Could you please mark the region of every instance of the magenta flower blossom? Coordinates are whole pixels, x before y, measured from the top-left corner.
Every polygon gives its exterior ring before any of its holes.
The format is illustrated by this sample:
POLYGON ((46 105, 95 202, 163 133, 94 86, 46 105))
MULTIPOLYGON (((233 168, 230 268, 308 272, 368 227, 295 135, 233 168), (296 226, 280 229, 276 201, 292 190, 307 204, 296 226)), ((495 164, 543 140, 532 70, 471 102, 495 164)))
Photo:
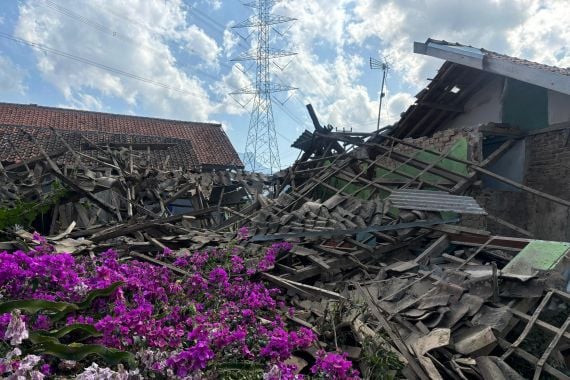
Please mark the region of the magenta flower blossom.
POLYGON ((358 371, 352 368, 352 363, 346 359, 346 354, 331 353, 327 353, 321 350, 317 354, 316 362, 311 368, 311 372, 324 377, 325 378, 333 380, 356 380, 360 379, 358 371))
POLYGON ((221 267, 217 267, 210 272, 209 277, 208 277, 211 284, 213 284, 222 285, 227 284, 228 278, 229 277, 226 271, 222 268, 221 267))
MULTIPOLYGON (((303 378, 294 374, 295 369, 283 363, 294 351, 308 347, 316 341, 316 335, 310 329, 288 330, 280 310, 288 310, 283 301, 278 299, 281 290, 270 288, 250 274, 270 268, 282 252, 292 248, 288 243, 273 244, 266 252, 261 265, 245 268, 245 261, 238 250, 222 247, 191 253, 179 251, 175 254, 163 255, 161 259, 178 266, 190 275, 181 277, 167 268, 136 260, 122 261, 112 249, 97 255, 94 261, 90 257, 55 253, 48 242, 29 252, 0 252, 0 288, 3 299, 46 299, 76 303, 84 300, 92 290, 105 288, 118 281, 123 283, 112 295, 95 299, 89 307, 68 315, 65 321, 52 321, 43 315, 34 316, 20 315, 21 322, 32 330, 61 328, 64 324, 81 323, 93 325, 102 335, 86 339, 84 343, 95 343, 132 352, 153 352, 153 359, 138 362, 147 370, 159 372, 172 378, 176 376, 192 378, 215 378, 213 362, 255 360, 267 369, 267 377, 275 375, 284 380, 303 378)), ((19 342, 25 338, 20 324, 11 321, 13 315, 0 313, 0 337, 19 342)), ((49 367, 39 372, 48 375, 49 367)))
POLYGON ((274 243, 271 247, 267 249, 265 256, 258 264, 258 270, 263 272, 272 269, 275 263, 278 254, 282 252, 287 252, 291 250, 292 246, 289 242, 283 242, 281 243, 274 243))
POLYGON ((244 227, 239 228, 237 232, 237 240, 240 241, 248 239, 249 235, 249 231, 247 227, 246 226, 242 226, 244 227))
POLYGON ((175 369, 176 376, 185 377, 190 373, 205 369, 207 366, 209 361, 214 358, 214 352, 209 347, 207 343, 203 341, 198 341, 195 345, 183 351, 167 360, 167 365, 175 369))

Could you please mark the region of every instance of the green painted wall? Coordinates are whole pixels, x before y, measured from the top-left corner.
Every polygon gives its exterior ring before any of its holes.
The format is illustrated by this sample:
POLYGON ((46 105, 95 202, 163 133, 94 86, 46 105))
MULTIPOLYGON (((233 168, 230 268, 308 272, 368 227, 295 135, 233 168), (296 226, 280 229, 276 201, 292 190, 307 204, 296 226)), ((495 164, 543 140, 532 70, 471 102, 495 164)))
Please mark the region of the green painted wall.
MULTIPOLYGON (((466 137, 461 137, 455 142, 450 151, 449 156, 465 160, 467 160, 468 150, 468 143, 466 137)), ((460 174, 467 175, 468 173, 466 165, 449 159, 444 159, 437 164, 439 166, 460 174)), ((438 160, 440 156, 439 155, 421 151, 414 155, 414 157, 422 161, 431 163, 438 160)), ((377 178, 381 177, 388 179, 407 179, 406 177, 398 174, 392 173, 387 170, 377 168, 376 173, 377 178)), ((420 176, 420 179, 434 183, 445 181, 445 179, 430 173, 425 173, 420 176)), ((397 170, 407 174, 415 176, 421 172, 421 170, 408 165, 405 165, 397 170)))
POLYGON ((503 122, 516 126, 526 131, 534 130, 548 127, 548 93, 547 89, 516 80, 507 78, 506 90, 503 100, 503 122))
MULTIPOLYGON (((464 137, 460 137, 454 144, 450 150, 449 156, 466 160, 468 155, 468 140, 464 137)), ((347 193, 352 194, 361 199, 369 199, 374 188, 370 186, 364 190, 361 190, 363 186, 359 183, 352 183, 343 190, 347 193)), ((465 175, 469 174, 466 165, 449 159, 445 159, 440 161, 438 165, 451 171, 465 175)), ((375 168, 375 174, 376 178, 380 178, 406 180, 410 178, 379 168, 375 168)), ((425 152, 419 152, 413 156, 420 160, 431 163, 438 160, 440 156, 436 154, 425 152)), ((428 173, 420 175, 420 179, 434 183, 438 183, 446 181, 444 178, 428 173)), ((338 189, 342 188, 349 182, 338 178, 332 177, 326 183, 338 189)), ((397 170, 410 175, 415 176, 422 171, 409 165, 404 165, 397 170)), ((318 190, 317 196, 325 198, 333 194, 331 190, 321 187, 318 190)), ((375 195, 383 198, 389 195, 386 192, 378 190, 375 195)), ((361 169, 367 168, 364 164, 361 169)))

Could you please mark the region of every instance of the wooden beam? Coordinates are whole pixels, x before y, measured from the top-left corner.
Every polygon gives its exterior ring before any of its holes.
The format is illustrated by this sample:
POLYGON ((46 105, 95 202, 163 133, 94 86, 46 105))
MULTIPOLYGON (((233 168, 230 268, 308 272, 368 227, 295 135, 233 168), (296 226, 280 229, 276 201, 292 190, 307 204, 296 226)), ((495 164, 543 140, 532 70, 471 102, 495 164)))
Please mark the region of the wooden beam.
POLYGON ((487 214, 486 217, 488 219, 504 226, 510 229, 528 237, 533 238, 534 236, 531 232, 515 225, 501 218, 494 216, 490 214, 487 214))
POLYGON ((418 101, 417 103, 418 105, 441 110, 453 112, 458 113, 462 113, 464 112, 464 108, 462 107, 445 104, 440 104, 435 102, 425 101, 418 101))
POLYGON ((448 234, 444 234, 436 240, 417 257, 413 261, 417 263, 422 263, 433 256, 438 255, 445 251, 449 244, 448 234))
POLYGON ((486 175, 499 181, 505 183, 514 187, 533 194, 537 196, 554 202, 567 207, 570 207, 570 202, 566 200, 560 198, 540 191, 530 187, 526 186, 494 173, 486 169, 476 166, 472 166, 472 169, 482 174, 486 175))
MULTIPOLYGON (((539 359, 527 352, 518 347, 514 349, 514 353, 521 358, 525 360, 532 365, 536 365, 538 363, 539 359)), ((553 367, 546 363, 544 366, 544 371, 548 373, 556 378, 560 380, 570 380, 570 377, 553 367)), ((501 337, 497 337, 498 342, 500 346, 504 349, 509 347, 510 343, 501 337)))
MULTIPOLYGON (((505 141, 501 146, 492 153, 483 161, 479 164, 482 168, 490 164, 496 160, 501 156, 509 149, 511 148, 514 143, 514 140, 510 139, 505 141)), ((478 173, 473 171, 469 176, 469 178, 464 179, 457 184, 450 192, 452 194, 459 194, 463 193, 466 189, 470 187, 477 177, 478 173)))

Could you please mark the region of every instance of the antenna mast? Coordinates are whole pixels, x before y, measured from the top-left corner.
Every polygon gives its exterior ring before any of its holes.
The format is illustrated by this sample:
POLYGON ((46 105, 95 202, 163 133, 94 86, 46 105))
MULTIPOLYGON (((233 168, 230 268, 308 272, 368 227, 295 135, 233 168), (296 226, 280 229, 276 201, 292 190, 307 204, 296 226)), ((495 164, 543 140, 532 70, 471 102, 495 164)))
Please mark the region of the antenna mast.
POLYGON ((280 161, 271 100, 272 93, 294 90, 296 88, 271 82, 270 67, 272 59, 295 55, 295 53, 270 47, 270 29, 276 30, 273 25, 294 21, 294 18, 270 14, 276 0, 258 0, 244 4, 257 10, 255 15, 237 24, 232 28, 255 28, 257 38, 255 51, 245 52, 231 61, 256 61, 255 87, 243 88, 230 94, 234 95, 245 94, 254 96, 245 150, 245 163, 252 172, 262 166, 269 168, 272 173, 280 169, 280 161))
POLYGON ((377 132, 380 128, 381 112, 382 106, 382 102, 385 95, 384 90, 385 82, 388 71, 390 67, 386 58, 382 61, 370 57, 370 69, 381 69, 383 72, 381 82, 380 94, 379 99, 379 106, 377 126, 377 132))

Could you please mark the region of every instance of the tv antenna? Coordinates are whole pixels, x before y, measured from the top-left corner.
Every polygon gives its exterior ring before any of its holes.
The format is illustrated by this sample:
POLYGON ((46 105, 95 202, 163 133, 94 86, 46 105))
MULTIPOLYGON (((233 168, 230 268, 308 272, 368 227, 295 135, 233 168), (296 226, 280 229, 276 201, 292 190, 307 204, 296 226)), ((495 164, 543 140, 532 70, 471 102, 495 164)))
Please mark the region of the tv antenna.
POLYGON ((381 112, 383 99, 385 96, 384 90, 386 79, 387 73, 390 68, 390 66, 386 58, 383 58, 383 60, 380 60, 370 57, 370 68, 374 70, 382 70, 382 74, 380 90, 379 101, 379 107, 377 123, 377 132, 380 128, 381 112))

